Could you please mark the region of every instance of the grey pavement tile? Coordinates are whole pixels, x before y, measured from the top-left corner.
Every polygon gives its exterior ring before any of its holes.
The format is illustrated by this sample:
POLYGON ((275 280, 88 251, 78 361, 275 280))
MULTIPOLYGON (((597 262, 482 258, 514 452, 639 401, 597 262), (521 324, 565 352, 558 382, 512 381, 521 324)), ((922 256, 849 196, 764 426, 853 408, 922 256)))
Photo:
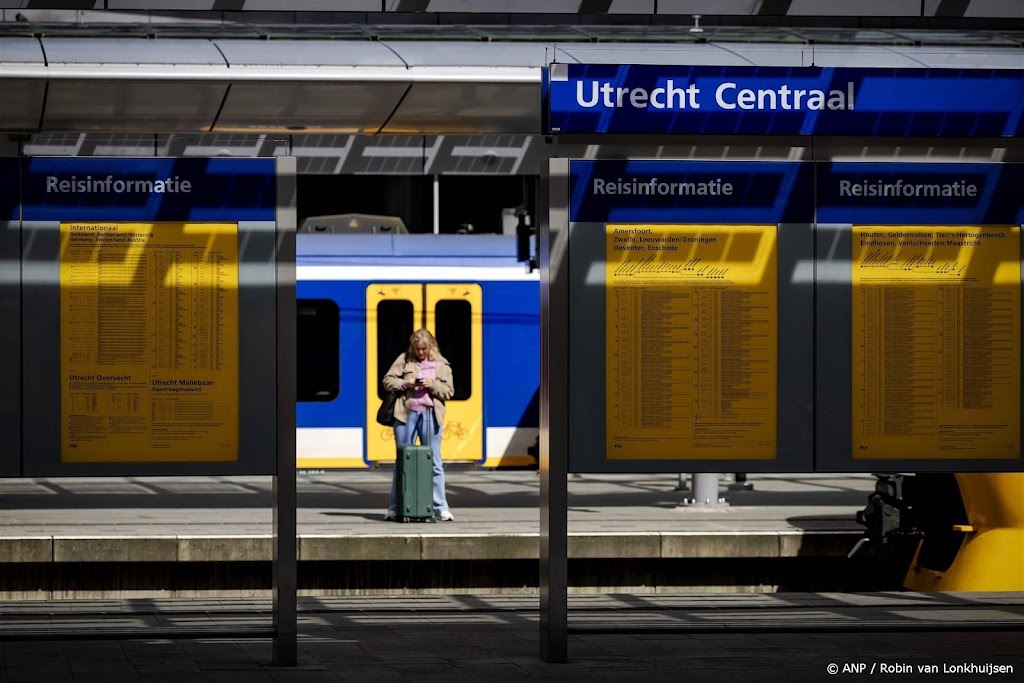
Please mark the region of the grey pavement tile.
POLYGON ((70 667, 63 666, 59 661, 50 661, 49 666, 15 667, 5 667, 4 672, 7 676, 16 677, 23 677, 37 672, 51 676, 71 676, 72 672, 70 667))
POLYGON ((247 681, 271 681, 274 679, 265 670, 253 668, 248 670, 220 671, 203 672, 204 679, 212 683, 244 683, 247 681))
POLYGON ((4 655, 15 653, 53 653, 62 651, 60 642, 44 641, 14 641, 0 643, 4 655))
POLYGON ((189 676, 198 676, 202 674, 201 670, 197 664, 193 662, 187 663, 176 663, 156 664, 152 665, 146 664, 139 664, 135 666, 136 672, 141 676, 147 678, 154 675, 160 675, 164 674, 182 677, 189 676))
POLYGON ((383 680, 404 680, 406 677, 382 662, 383 664, 370 666, 357 664, 351 665, 330 665, 329 670, 337 675, 347 679, 367 679, 378 675, 383 680))
POLYGON ((45 666, 54 662, 63 660, 63 655, 60 653, 10 653, 3 656, 0 660, 4 662, 9 667, 45 666))
POLYGON ((75 672, 74 677, 75 683, 110 683, 115 680, 119 683, 122 681, 132 682, 137 681, 143 680, 133 672, 128 673, 122 672, 115 672, 107 674, 100 672, 85 672, 83 673, 75 672))
POLYGON ((527 673, 525 670, 513 664, 493 664, 485 666, 475 665, 469 666, 461 665, 456 668, 463 674, 479 680, 489 680, 496 678, 509 677, 510 680, 516 677, 524 677, 527 673))
POLYGON ((334 673, 326 670, 320 671, 304 671, 300 670, 292 671, 285 669, 279 669, 267 672, 273 680, 285 682, 298 681, 304 682, 315 681, 322 681, 335 683, 340 679, 334 673))
POLYGON ((366 665, 375 665, 380 663, 386 659, 366 652, 348 652, 338 653, 327 651, 315 653, 307 652, 305 656, 310 659, 326 664, 344 663, 366 665))
POLYGON ((8 680, 12 683, 34 683, 40 681, 73 681, 73 675, 70 669, 56 667, 52 668, 33 668, 32 670, 22 669, 13 670, 9 669, 5 672, 8 680))

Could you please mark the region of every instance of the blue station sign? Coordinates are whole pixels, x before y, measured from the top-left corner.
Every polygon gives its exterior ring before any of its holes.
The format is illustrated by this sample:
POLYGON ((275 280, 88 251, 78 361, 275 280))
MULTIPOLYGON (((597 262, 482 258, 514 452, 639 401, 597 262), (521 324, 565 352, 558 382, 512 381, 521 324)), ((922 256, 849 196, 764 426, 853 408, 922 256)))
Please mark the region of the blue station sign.
POLYGON ((63 220, 70 216, 77 220, 187 220, 198 221, 237 220, 274 221, 276 214, 275 194, 276 190, 275 160, 268 158, 247 159, 153 158, 62 158, 35 157, 23 159, 23 200, 25 220, 63 220))
POLYGON ((1024 81, 1019 70, 979 69, 888 69, 796 67, 739 67, 553 64, 545 71, 546 132, 560 134, 711 134, 1024 137, 1024 81))
POLYGON ((784 223, 811 223, 814 215, 813 190, 813 164, 797 162, 676 161, 616 160, 572 160, 570 164, 570 220, 590 222, 651 223, 696 222, 701 223, 734 223, 757 222, 784 223))
POLYGON ((1024 204, 1020 200, 1020 188, 1024 186, 1024 163, 919 163, 823 162, 816 165, 817 222, 821 223, 934 224, 960 223, 969 224, 1024 224, 1024 204))

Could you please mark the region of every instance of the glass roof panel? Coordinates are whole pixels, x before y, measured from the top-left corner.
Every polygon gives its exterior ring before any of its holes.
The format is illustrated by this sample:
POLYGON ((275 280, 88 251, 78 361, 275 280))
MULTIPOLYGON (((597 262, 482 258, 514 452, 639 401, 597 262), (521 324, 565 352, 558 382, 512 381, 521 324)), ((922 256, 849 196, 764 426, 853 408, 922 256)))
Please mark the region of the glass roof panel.
POLYGON ((590 40, 589 36, 579 30, 575 26, 563 25, 534 26, 524 25, 472 25, 465 27, 473 31, 477 32, 481 38, 488 40, 521 41, 540 41, 549 40, 572 41, 583 41, 590 40))
POLYGON ((576 27, 580 33, 589 37, 596 42, 696 42, 701 39, 701 34, 694 34, 689 32, 687 27, 673 26, 580 26, 576 27))
POLYGON ((915 44, 924 45, 947 45, 951 46, 964 45, 976 45, 1013 47, 1019 45, 1015 41, 994 32, 978 31, 965 32, 953 31, 927 31, 901 30, 895 33, 910 40, 915 44))
POLYGON ((367 26, 368 33, 373 37, 380 40, 422 40, 426 41, 451 40, 481 40, 480 34, 466 26, 459 26, 419 25, 412 24, 408 25, 381 25, 367 26))
POLYGON ((1000 37, 1015 43, 1019 46, 1024 46, 1024 31, 1001 31, 996 34, 1000 37))
POLYGON ((33 34, 42 37, 139 37, 144 38, 149 36, 145 26, 138 24, 90 24, 84 27, 71 24, 51 23, 53 24, 32 24, 33 34))
POLYGON ((702 33, 693 34, 704 40, 718 42, 745 42, 768 43, 806 43, 807 39, 787 29, 777 28, 768 29, 761 27, 754 28, 732 27, 706 27, 702 33))
POLYGON ((820 43, 843 44, 905 45, 914 44, 911 39, 887 31, 877 30, 848 30, 821 28, 795 28, 791 30, 810 42, 820 43))
POLYGON ((225 24, 214 27, 208 25, 190 24, 150 24, 145 27, 147 34, 157 39, 204 38, 223 38, 228 39, 232 38, 255 39, 261 36, 254 27, 240 24, 225 24))
POLYGON ((307 39, 326 40, 330 39, 345 40, 365 40, 370 38, 365 26, 354 24, 327 24, 323 25, 301 24, 290 25, 286 24, 276 24, 274 25, 256 25, 252 27, 263 36, 269 39, 284 39, 288 40, 301 39, 307 39))

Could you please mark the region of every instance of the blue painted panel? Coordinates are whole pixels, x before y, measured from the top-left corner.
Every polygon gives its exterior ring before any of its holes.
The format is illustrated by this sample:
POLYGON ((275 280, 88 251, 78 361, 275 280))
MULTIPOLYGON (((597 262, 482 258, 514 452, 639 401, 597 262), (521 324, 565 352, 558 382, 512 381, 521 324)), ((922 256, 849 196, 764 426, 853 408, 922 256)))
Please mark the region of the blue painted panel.
POLYGON ((482 282, 484 303, 483 332, 484 356, 484 422, 486 426, 538 426, 537 392, 539 388, 540 356, 539 282, 482 282))
POLYGON ((890 136, 1024 136, 1024 80, 1019 69, 891 69, 795 67, 726 67, 659 65, 558 65, 569 73, 566 80, 547 80, 548 132, 572 133, 711 134, 890 136))
POLYGON ((1024 164, 825 163, 818 165, 818 221, 822 223, 943 224, 957 223, 982 224, 1024 224, 1024 202, 1020 191, 1024 188, 1024 164))
POLYGON ((811 164, 785 162, 609 161, 570 161, 570 220, 586 222, 721 223, 807 223, 813 221, 813 169, 811 164))
POLYGON ((276 219, 276 201, 275 159, 167 159, 47 158, 40 157, 23 159, 24 220, 91 220, 184 221, 188 220, 225 221, 272 221, 276 219))
POLYGON ((366 405, 366 350, 365 282, 299 281, 297 285, 297 298, 330 299, 337 304, 340 312, 339 351, 340 382, 339 393, 335 400, 328 402, 299 402, 297 409, 297 427, 361 427, 365 425, 366 405))

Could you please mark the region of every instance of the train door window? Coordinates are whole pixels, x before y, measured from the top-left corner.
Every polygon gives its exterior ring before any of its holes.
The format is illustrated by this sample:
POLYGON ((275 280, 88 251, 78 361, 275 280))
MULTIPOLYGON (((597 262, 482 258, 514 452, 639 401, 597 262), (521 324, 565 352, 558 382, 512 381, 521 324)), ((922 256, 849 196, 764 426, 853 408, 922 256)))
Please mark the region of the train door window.
MULTIPOLYGON (((387 372, 397 356, 408 350, 409 340, 413 332, 414 316, 414 310, 412 301, 397 299, 391 299, 377 302, 377 377, 382 378, 387 372)), ((378 397, 383 399, 383 386, 378 382, 378 397)))
POLYGON ((436 325, 435 336, 442 353, 452 365, 454 385, 454 395, 452 400, 466 400, 472 395, 472 331, 471 326, 472 308, 470 302, 465 300, 441 300, 436 303, 435 313, 436 325))
POLYGON ((297 299, 297 400, 301 402, 331 402, 338 396, 340 387, 339 348, 339 308, 335 302, 325 299, 297 299))

